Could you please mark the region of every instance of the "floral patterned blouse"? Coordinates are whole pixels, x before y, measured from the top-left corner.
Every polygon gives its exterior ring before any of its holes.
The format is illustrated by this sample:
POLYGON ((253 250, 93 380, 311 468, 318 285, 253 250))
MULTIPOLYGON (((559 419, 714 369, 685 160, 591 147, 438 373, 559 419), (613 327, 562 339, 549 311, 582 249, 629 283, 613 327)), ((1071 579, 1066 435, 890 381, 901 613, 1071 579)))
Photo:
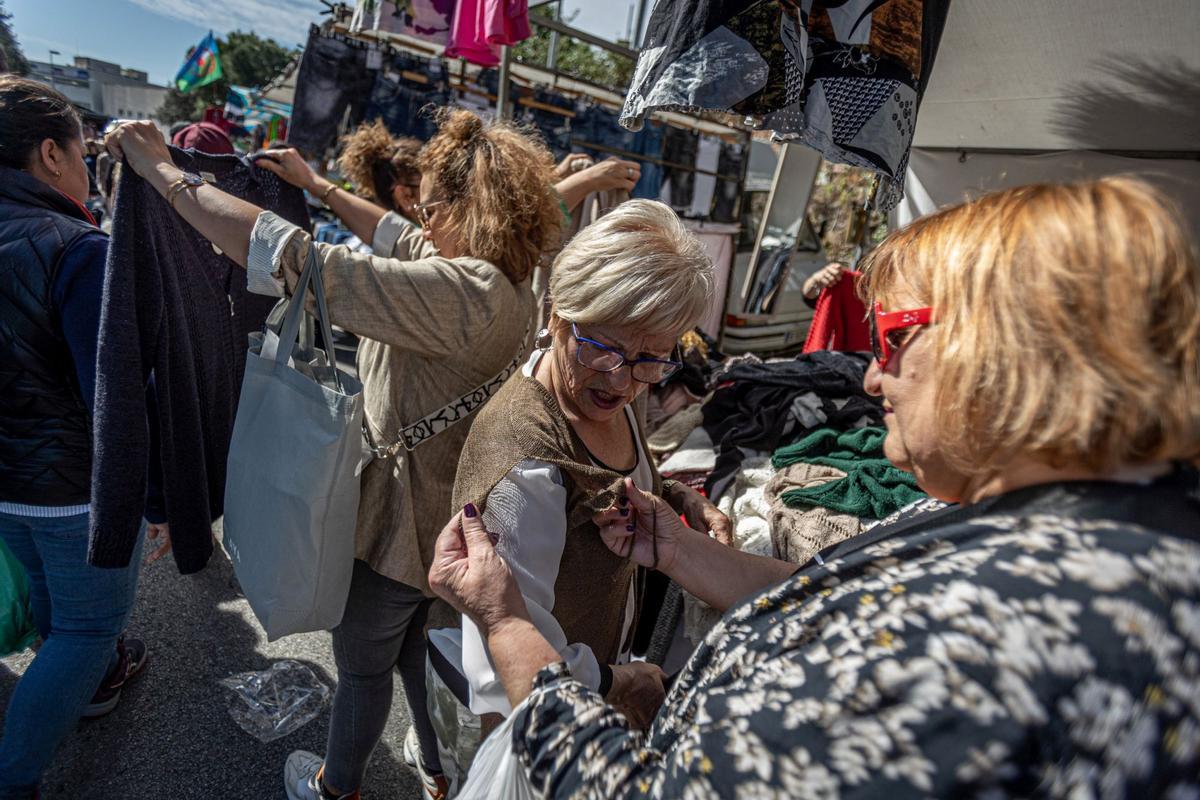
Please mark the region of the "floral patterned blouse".
MULTIPOLYGON (((976 513, 912 524, 855 551, 804 568, 782 583, 730 610, 692 657, 648 733, 641 733, 556 664, 543 670, 514 721, 513 746, 536 787, 552 798, 743 798, 945 797, 1200 798, 1200 508, 1180 490, 1171 502, 1147 523, 1176 537, 1129 522, 1044 511, 1060 504, 1063 485, 976 513)), ((1086 484, 1110 499, 1124 490, 1111 484, 1086 484)))

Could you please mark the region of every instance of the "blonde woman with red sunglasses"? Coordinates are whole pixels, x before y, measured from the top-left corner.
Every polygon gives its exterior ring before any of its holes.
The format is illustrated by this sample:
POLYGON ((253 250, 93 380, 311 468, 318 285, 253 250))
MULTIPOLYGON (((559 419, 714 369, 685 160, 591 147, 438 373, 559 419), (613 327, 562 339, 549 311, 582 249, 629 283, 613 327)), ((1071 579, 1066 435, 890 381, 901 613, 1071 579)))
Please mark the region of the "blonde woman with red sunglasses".
POLYGON ((1112 178, 1083 184, 1023 186, 938 212, 890 236, 870 258, 860 292, 875 311, 878 355, 864 382, 888 409, 885 454, 933 496, 957 505, 878 528, 834 546, 802 568, 734 551, 685 526, 666 503, 627 484, 632 520, 617 504, 597 519, 610 550, 664 573, 725 615, 679 676, 646 733, 573 677, 534 626, 520 592, 473 505, 450 523, 440 536, 429 584, 472 619, 484 636, 514 712, 509 726, 485 744, 487 758, 512 758, 521 779, 553 798, 705 797, 1168 797, 1200 794, 1200 482, 1192 464, 1200 453, 1200 267, 1179 215, 1161 195, 1137 180, 1112 178))

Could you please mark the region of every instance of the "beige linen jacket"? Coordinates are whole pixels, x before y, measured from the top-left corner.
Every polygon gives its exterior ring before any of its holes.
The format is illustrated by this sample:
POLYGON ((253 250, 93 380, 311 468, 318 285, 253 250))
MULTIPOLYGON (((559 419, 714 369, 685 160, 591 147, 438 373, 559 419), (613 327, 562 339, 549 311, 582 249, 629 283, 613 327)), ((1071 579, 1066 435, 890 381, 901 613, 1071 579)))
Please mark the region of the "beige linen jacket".
MULTIPOLYGON (((390 213, 379 223, 373 242, 374 256, 358 253, 345 246, 313 243, 309 234, 264 211, 252 237, 249 264, 251 290, 262 291, 263 281, 285 284, 289 295, 295 289, 310 247, 315 246, 320 257, 331 322, 361 338, 356 363, 364 386, 365 418, 373 445, 383 447, 398 441, 400 430, 491 380, 516 358, 523 361, 531 350, 535 302, 528 279, 515 285, 494 264, 472 258, 443 259, 422 236, 419 228, 390 213)), ((356 556, 381 574, 430 594, 426 579, 437 534, 452 515, 451 496, 459 456, 474 414, 409 451, 402 449, 394 456, 374 459, 364 470, 356 534, 356 556)))

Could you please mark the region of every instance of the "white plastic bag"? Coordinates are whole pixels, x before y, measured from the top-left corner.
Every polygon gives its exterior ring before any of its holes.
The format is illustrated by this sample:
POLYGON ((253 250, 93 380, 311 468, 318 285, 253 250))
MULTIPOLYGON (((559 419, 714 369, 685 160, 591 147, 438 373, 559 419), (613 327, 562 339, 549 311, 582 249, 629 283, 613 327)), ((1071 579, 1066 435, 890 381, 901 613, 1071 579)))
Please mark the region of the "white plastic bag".
POLYGON ((467 780, 456 800, 492 800, 499 797, 508 800, 537 800, 539 795, 535 790, 525 767, 512 749, 512 729, 519 706, 481 745, 471 766, 467 780))

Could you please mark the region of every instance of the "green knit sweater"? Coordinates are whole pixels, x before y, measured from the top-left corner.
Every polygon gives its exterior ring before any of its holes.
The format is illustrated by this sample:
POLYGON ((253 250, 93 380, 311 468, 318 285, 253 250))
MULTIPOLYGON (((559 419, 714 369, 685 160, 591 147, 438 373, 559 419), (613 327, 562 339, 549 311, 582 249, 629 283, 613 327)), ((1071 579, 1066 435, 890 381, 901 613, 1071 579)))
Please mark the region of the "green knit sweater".
POLYGON ((795 508, 818 506, 867 518, 880 519, 925 496, 918 488, 913 476, 894 467, 882 454, 886 430, 877 426, 846 431, 829 428, 818 429, 797 443, 777 450, 772 462, 777 469, 799 462, 830 466, 846 472, 846 477, 815 487, 789 490, 781 496, 787 506, 795 508))

